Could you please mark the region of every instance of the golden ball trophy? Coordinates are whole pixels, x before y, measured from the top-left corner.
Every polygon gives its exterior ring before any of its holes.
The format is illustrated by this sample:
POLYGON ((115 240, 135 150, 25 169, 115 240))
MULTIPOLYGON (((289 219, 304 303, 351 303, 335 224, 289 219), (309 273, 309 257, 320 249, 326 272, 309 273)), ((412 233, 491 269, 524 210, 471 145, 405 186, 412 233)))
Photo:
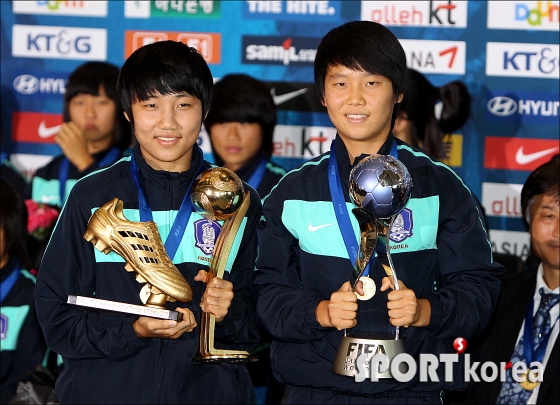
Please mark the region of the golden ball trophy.
MULTIPOLYGON (((212 221, 224 220, 224 224, 216 240, 209 267, 206 283, 210 282, 214 277, 223 278, 230 253, 244 217, 250 205, 250 192, 244 192, 243 183, 234 172, 222 167, 215 167, 200 174, 195 181, 191 193, 191 200, 195 210, 205 218, 212 221)), ((245 351, 218 349, 214 346, 216 321, 214 314, 203 312, 201 318, 200 342, 199 347, 200 355, 194 359, 203 362, 240 362, 257 361, 256 357, 245 351)))
POLYGON ((95 211, 90 218, 83 238, 94 244, 96 249, 106 254, 113 251, 125 259, 127 264, 123 267, 128 271, 136 273, 136 280, 141 283, 145 283, 139 294, 144 306, 69 294, 67 303, 74 305, 164 319, 181 321, 183 315, 179 312, 166 309, 166 303, 175 301, 188 302, 192 299, 192 291, 190 286, 169 257, 162 242, 157 226, 154 221, 140 222, 132 222, 127 220, 123 213, 123 203, 120 199, 114 198, 95 211))

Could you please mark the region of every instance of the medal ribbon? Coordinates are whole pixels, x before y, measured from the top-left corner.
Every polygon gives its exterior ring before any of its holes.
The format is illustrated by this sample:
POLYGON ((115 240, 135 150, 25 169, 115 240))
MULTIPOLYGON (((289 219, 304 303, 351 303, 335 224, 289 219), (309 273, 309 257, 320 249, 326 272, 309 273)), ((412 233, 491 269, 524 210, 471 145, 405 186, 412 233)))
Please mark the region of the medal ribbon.
MULTIPOLYGON (((336 139, 331 142, 329 161, 329 187, 338 225, 344 241, 348 254, 353 267, 355 263, 359 252, 359 243, 355 236, 348 211, 346 205, 342 186, 339 174, 335 148, 336 139)), ((398 150, 394 139, 390 153, 394 158, 398 158, 398 150)), ((377 256, 375 252, 362 275, 366 277, 369 273, 371 262, 377 256)))
POLYGON ((263 157, 255 171, 248 180, 247 182, 250 186, 256 190, 262 181, 263 178, 266 170, 266 166, 267 162, 265 158, 263 157))
POLYGON ((534 300, 531 298, 525 317, 523 340, 524 353, 528 367, 533 361, 542 362, 550 336, 554 327, 560 316, 558 316, 548 332, 542 339, 537 348, 534 348, 533 343, 533 318, 534 300))
MULTIPOLYGON (((197 146, 197 150, 200 155, 200 165, 189 186, 186 192, 176 217, 171 227, 167 238, 164 244, 166 250, 171 260, 175 256, 187 226, 188 222, 193 210, 192 203, 190 197, 190 191, 195 180, 203 170, 204 165, 204 161, 201 150, 197 146)), ((137 187, 139 204, 140 218, 141 222, 153 221, 153 217, 151 208, 146 200, 145 195, 139 180, 139 171, 133 153, 130 160, 131 175, 137 187)))
POLYGON ((20 264, 18 263, 17 262, 15 268, 11 273, 0 285, 0 303, 4 301, 5 298, 15 284, 19 276, 19 274, 22 268, 20 264))
MULTIPOLYGON (((67 181, 70 164, 69 160, 65 156, 59 167, 59 171, 58 175, 59 183, 60 205, 62 206, 64 204, 65 198, 66 180, 67 181)), ((121 152, 117 147, 112 147, 107 153, 104 158, 99 161, 98 167, 102 167, 111 164, 117 160, 121 152)))

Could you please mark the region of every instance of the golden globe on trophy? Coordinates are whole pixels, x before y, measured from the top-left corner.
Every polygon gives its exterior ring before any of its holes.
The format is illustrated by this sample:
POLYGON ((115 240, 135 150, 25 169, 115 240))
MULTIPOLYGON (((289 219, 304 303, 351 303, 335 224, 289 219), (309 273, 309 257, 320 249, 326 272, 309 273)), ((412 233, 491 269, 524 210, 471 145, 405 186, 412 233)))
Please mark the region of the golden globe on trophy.
POLYGON ((175 301, 188 302, 192 299, 192 292, 191 287, 170 259, 162 242, 156 223, 152 221, 142 222, 132 222, 127 220, 123 213, 123 203, 120 199, 114 198, 95 211, 90 218, 83 238, 94 244, 96 249, 106 254, 113 251, 125 259, 126 263, 124 267, 127 271, 136 273, 136 280, 140 283, 145 283, 139 294, 144 305, 139 305, 74 295, 68 295, 68 303, 80 306, 139 315, 163 319, 182 321, 182 313, 166 309, 166 303, 175 301))
MULTIPOLYGON (((245 215, 250 205, 250 192, 244 192, 243 183, 233 171, 222 167, 215 167, 201 173, 194 182, 191 194, 191 200, 195 210, 205 218, 211 221, 224 220, 222 228, 216 240, 209 267, 206 283, 210 282, 214 277, 223 278, 233 245, 245 215)), ((194 359, 203 362, 240 362, 257 361, 256 357, 245 351, 218 349, 214 346, 216 321, 214 314, 202 312, 201 319, 200 342, 199 347, 200 355, 194 359)))
MULTIPOLYGON (((385 275, 393 276, 395 289, 399 289, 398 279, 390 254, 390 246, 391 228, 411 197, 412 180, 408 171, 402 162, 390 155, 381 155, 375 154, 362 159, 350 172, 349 192, 355 207, 352 211, 360 225, 360 239, 358 256, 352 273, 351 282, 354 292, 358 280, 362 282, 364 295, 356 294, 358 298, 357 324, 353 329, 345 331, 331 370, 337 374, 354 377, 357 373, 356 360, 363 353, 368 354, 368 358, 378 353, 386 354, 390 362, 393 357, 405 351, 403 340, 399 338, 399 328, 391 325, 388 316, 386 293, 377 292, 376 283, 380 283, 385 275), (373 255, 380 264, 374 267, 374 260, 368 265, 373 255)), ((388 368, 385 372, 379 369, 378 378, 393 378, 388 368)), ((369 360, 364 366, 369 369, 369 360)))

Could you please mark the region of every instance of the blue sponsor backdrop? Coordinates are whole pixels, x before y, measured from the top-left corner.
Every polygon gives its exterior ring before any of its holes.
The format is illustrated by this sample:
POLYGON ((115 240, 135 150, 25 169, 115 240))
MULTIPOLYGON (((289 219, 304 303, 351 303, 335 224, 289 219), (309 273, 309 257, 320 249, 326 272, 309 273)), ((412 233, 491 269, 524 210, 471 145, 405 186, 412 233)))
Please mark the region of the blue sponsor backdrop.
MULTIPOLYGON (((277 86, 277 94, 294 91, 313 82, 312 62, 319 41, 330 29, 348 21, 361 19, 362 1, 214 1, 190 0, 138 2, 109 1, 95 8, 102 16, 78 15, 79 11, 88 9, 87 1, 27 1, 34 6, 32 11, 17 10, 13 1, 1 1, 2 152, 53 155, 61 150, 54 144, 16 141, 12 139, 12 113, 20 111, 61 114, 62 109, 63 83, 71 71, 88 59, 88 52, 94 52, 88 32, 74 32, 69 28, 106 29, 106 60, 121 66, 125 59, 127 31, 146 32, 163 32, 216 33, 222 35, 218 47, 219 63, 209 63, 213 74, 217 79, 229 73, 244 72, 277 86), (34 26, 32 33, 13 39, 13 25, 34 26), (57 47, 80 56, 85 60, 56 57, 57 47), (296 84, 279 92, 281 85, 296 84), (36 52, 34 56, 20 54, 28 51, 36 52)), ((510 7, 516 14, 503 17, 523 28, 489 29, 489 7, 486 1, 466 1, 466 25, 456 28, 458 1, 418 1, 408 3, 410 9, 404 13, 395 9, 397 2, 380 1, 376 15, 394 25, 387 25, 399 39, 462 41, 466 43, 465 74, 426 74, 437 87, 456 79, 465 81, 473 97, 472 117, 461 131, 463 145, 453 145, 459 159, 452 166, 481 201, 482 182, 523 183, 530 170, 484 169, 485 145, 485 136, 554 140, 559 137, 558 104, 558 2, 512 1, 510 7), (487 54, 487 43, 512 43, 506 53, 487 54), (488 57, 504 74, 486 75, 488 57), (521 44, 542 44, 530 49, 515 49, 521 44), (556 28, 540 29, 551 22, 556 28), (544 50, 551 45, 552 52, 544 50)), ((279 106, 279 125, 331 127, 329 119, 318 103, 311 89, 304 96, 309 102, 279 106)), ((433 60, 429 50, 420 50, 408 63, 418 70, 430 71, 433 60)), ((525 230, 520 219, 488 218, 491 229, 525 230)), ((289 158, 276 157, 277 162, 290 169, 306 160, 293 155, 289 158)))

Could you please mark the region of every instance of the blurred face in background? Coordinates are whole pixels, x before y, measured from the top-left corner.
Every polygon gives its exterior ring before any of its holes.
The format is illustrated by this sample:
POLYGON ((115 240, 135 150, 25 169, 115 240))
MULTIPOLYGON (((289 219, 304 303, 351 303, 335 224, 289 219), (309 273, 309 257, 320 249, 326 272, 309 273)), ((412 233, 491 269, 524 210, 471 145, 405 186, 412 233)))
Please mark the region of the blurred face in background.
POLYGON ((227 123, 212 124, 209 134, 211 138, 214 151, 221 157, 224 162, 224 166, 230 170, 237 171, 257 155, 261 151, 263 137, 261 125, 257 123, 225 122, 227 123))
POLYGON ((71 121, 76 124, 87 141, 97 143, 106 140, 111 143, 116 120, 116 102, 107 96, 103 84, 99 88, 98 96, 79 93, 71 99, 68 105, 68 109, 71 121))

